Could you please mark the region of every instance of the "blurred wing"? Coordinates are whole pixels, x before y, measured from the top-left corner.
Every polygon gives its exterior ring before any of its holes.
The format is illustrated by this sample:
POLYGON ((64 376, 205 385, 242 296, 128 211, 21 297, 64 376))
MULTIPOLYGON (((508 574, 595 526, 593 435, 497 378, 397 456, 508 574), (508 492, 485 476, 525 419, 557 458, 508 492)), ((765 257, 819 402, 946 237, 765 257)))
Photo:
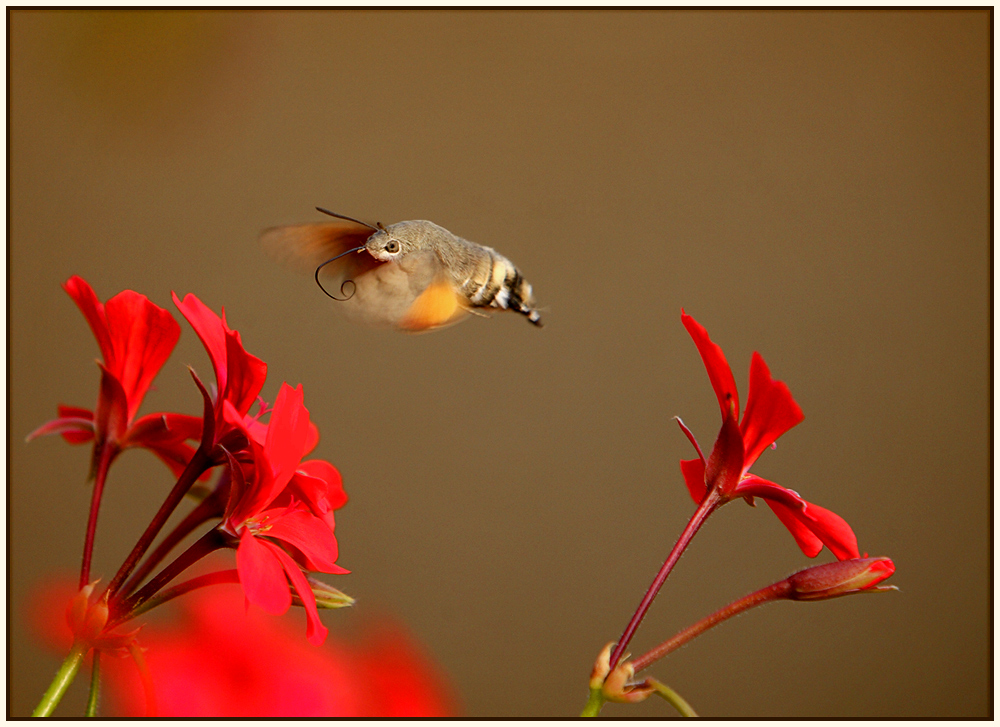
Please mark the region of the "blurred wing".
MULTIPOLYGON (((262 246, 269 256, 284 266, 302 273, 313 274, 317 267, 345 251, 364 245, 373 232, 369 227, 346 221, 297 225, 270 228, 264 231, 260 238, 262 246)), ((323 269, 323 273, 332 277, 342 275, 346 279, 363 273, 380 264, 373 257, 363 254, 347 255, 323 269)))
MULTIPOLYGON (((323 268, 320 277, 325 290, 338 298, 337 308, 351 318, 367 324, 387 326, 414 332, 429 330, 456 322, 468 312, 450 277, 433 250, 411 253, 393 262, 379 262, 364 250, 354 254, 348 254, 323 268)), ((268 255, 286 267, 312 275, 317 267, 340 254, 364 244, 372 233, 371 229, 348 221, 328 223, 296 225, 271 228, 261 234, 261 243, 268 255)))
POLYGON ((468 310, 461 305, 461 300, 455 291, 455 287, 452 282, 444 277, 438 277, 416 299, 407 311, 399 325, 404 330, 419 332, 445 326, 458 321, 468 310))
POLYGON ((448 325, 461 319, 467 312, 462 299, 456 292, 456 287, 444 269, 437 255, 431 251, 410 254, 394 262, 383 264, 356 277, 354 295, 344 303, 345 314, 370 324, 385 325, 412 332, 420 332, 448 325))

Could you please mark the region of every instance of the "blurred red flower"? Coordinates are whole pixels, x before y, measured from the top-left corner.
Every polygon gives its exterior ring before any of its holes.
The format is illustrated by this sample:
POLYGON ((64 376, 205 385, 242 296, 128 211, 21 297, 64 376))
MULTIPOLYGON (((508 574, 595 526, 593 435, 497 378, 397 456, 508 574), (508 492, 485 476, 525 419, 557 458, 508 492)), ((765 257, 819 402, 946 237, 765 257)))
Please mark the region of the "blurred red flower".
POLYGON ((144 296, 131 290, 123 291, 102 304, 89 284, 78 276, 72 276, 63 286, 85 317, 98 343, 102 355, 100 392, 95 410, 59 405, 59 417, 43 425, 27 436, 29 440, 38 436, 59 433, 72 445, 94 441, 92 475, 103 453, 108 464, 126 447, 149 448, 177 474, 182 471, 194 450, 183 441, 190 436, 186 416, 169 413, 150 414, 135 420, 135 416, 154 378, 169 357, 180 335, 180 327, 168 311, 155 305, 144 296))
POLYGON ((719 401, 723 423, 712 452, 707 461, 693 435, 681 421, 677 421, 699 454, 697 459, 680 461, 681 470, 690 493, 696 504, 700 504, 710 490, 715 490, 724 502, 744 496, 752 505, 754 496, 762 498, 791 533, 807 557, 816 557, 825 544, 839 560, 859 557, 856 537, 849 525, 836 514, 802 499, 796 492, 747 472, 762 452, 783 434, 803 420, 803 414, 784 383, 772 379, 768 367, 759 353, 754 352, 751 361, 747 402, 742 421, 738 424, 740 410, 738 394, 732 372, 720 347, 710 340, 706 330, 682 310, 682 321, 698 348, 719 401))
MULTIPOLYGON (((217 585, 190 593, 175 602, 181 615, 169 623, 153 622, 142 629, 141 636, 159 717, 289 718, 294 717, 447 717, 456 715, 456 700, 446 679, 401 624, 384 618, 364 630, 356 641, 330 637, 321 649, 304 644, 295 626, 248 606, 241 592, 229 585, 217 585)), ((129 659, 108 657, 101 660, 107 717, 145 717, 146 697, 138 671, 129 659)), ((65 617, 66 604, 76 590, 68 583, 46 585, 33 599, 28 613, 35 630, 51 645, 65 651, 71 638, 65 617)))

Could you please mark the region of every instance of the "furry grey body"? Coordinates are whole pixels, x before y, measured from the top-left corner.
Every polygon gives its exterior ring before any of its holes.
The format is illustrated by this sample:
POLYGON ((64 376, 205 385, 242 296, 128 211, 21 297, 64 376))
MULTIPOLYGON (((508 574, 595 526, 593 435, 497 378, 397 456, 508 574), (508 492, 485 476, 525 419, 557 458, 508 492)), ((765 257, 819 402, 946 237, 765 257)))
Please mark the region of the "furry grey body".
POLYGON ((401 264, 406 256, 425 250, 433 250, 455 286, 471 307, 509 309, 526 316, 532 324, 541 325, 539 312, 532 307, 533 299, 531 286, 512 262, 492 248, 469 241, 454 234, 442 227, 426 220, 413 220, 396 223, 372 234, 366 244, 368 251, 379 260, 398 260, 401 264), (393 253, 386 252, 392 241, 398 242, 398 251, 393 253))

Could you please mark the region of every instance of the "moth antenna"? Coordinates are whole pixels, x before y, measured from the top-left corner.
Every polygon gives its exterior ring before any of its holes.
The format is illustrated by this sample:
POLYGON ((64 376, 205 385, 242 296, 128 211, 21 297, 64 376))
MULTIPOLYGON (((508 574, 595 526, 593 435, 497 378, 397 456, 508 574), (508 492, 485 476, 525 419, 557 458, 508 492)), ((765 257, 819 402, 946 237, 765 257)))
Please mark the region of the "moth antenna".
MULTIPOLYGON (((318 286, 329 297, 340 302, 350 300, 356 292, 356 284, 353 280, 349 279, 343 281, 340 287, 341 294, 347 297, 340 298, 329 293, 320 281, 319 275, 322 268, 343 256, 352 253, 358 252, 366 248, 362 245, 344 252, 328 260, 317 267, 314 276, 318 286), (345 289, 349 283, 352 286, 349 294, 345 289)), ((332 215, 339 217, 339 215, 332 215)))
POLYGON ((378 227, 351 217, 332 212, 320 207, 316 207, 317 211, 333 217, 350 221, 360 224, 376 231, 383 228, 381 228, 381 222, 378 227))

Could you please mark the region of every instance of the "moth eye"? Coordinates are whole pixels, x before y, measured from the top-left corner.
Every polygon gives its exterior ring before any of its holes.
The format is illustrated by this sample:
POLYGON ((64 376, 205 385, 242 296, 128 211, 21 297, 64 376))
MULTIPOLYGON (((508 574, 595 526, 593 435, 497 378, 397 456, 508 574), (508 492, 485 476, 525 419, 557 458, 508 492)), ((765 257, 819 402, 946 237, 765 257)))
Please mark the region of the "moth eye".
POLYGON ((386 243, 385 250, 390 253, 395 253, 399 251, 399 242, 393 239, 391 239, 386 243))

